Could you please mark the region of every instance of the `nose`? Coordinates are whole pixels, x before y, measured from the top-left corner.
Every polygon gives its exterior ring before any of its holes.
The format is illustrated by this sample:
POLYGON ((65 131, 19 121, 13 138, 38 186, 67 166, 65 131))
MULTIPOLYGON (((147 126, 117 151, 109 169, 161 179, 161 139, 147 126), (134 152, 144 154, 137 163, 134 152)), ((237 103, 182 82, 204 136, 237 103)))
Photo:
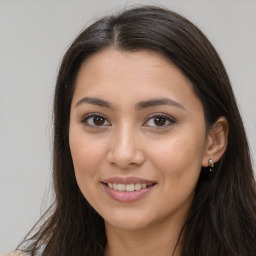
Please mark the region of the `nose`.
POLYGON ((129 167, 143 164, 145 159, 144 153, 142 149, 142 145, 138 139, 139 135, 135 128, 129 127, 128 125, 124 125, 118 128, 116 128, 113 132, 110 143, 107 159, 110 163, 115 165, 123 169, 129 168, 129 167))

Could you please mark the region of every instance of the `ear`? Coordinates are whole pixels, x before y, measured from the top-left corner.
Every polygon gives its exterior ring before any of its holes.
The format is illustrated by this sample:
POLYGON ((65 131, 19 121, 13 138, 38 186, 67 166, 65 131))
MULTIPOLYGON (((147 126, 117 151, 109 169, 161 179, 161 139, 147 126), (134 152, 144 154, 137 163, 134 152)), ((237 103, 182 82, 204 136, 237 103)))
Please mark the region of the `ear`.
POLYGON ((212 159, 214 163, 218 162, 224 153, 227 147, 229 127, 227 119, 224 117, 219 117, 217 121, 214 124, 209 130, 207 136, 206 142, 205 149, 202 161, 202 166, 204 167, 208 167, 209 163, 209 159, 212 159))

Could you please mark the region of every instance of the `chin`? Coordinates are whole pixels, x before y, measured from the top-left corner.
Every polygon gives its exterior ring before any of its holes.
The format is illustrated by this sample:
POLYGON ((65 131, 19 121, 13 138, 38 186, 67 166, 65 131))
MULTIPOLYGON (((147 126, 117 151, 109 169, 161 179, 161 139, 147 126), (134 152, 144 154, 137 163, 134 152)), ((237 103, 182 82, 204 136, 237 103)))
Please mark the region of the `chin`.
POLYGON ((108 226, 108 225, 112 227, 129 231, 137 230, 146 228, 151 225, 149 224, 151 223, 150 219, 147 214, 143 214, 139 211, 134 212, 129 212, 123 213, 125 212, 119 213, 121 212, 113 213, 112 211, 111 216, 103 216, 103 217, 105 221, 105 225, 108 226))
POLYGON ((144 222, 141 220, 128 220, 130 221, 124 220, 116 220, 109 222, 105 221, 105 225, 108 226, 108 225, 112 227, 113 228, 115 228, 128 231, 135 231, 144 229, 148 227, 150 225, 144 221, 144 222))

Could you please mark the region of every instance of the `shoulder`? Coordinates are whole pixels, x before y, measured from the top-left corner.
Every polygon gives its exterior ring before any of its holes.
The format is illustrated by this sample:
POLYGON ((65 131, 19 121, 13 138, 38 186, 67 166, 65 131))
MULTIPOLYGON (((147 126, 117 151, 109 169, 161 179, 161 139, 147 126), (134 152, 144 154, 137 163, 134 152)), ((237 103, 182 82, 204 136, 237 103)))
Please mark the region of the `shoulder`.
POLYGON ((28 254, 23 253, 19 251, 15 251, 15 252, 6 253, 2 254, 0 254, 0 256, 28 256, 28 254))

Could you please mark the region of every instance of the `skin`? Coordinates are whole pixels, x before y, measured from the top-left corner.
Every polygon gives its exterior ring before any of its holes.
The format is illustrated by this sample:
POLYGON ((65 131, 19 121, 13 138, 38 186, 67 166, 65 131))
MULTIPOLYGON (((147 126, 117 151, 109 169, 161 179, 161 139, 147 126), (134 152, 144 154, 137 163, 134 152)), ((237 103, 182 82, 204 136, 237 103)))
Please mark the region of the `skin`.
MULTIPOLYGON (((91 205, 105 220, 106 232, 108 241, 105 253, 106 256, 125 255, 172 255, 179 233, 187 215, 193 199, 196 185, 202 166, 208 166, 209 157, 217 162, 225 150, 228 126, 225 118, 220 118, 210 132, 206 130, 203 107, 200 101, 193 91, 191 83, 171 62, 161 55, 150 51, 126 52, 119 51, 112 48, 107 48, 93 55, 82 64, 77 77, 71 106, 69 138, 70 146, 76 177, 80 190, 91 205), (102 181, 114 176, 123 177, 137 177, 153 181, 157 184, 143 197, 138 200, 130 202, 119 202, 111 198, 106 192, 102 181), (137 109, 138 103, 150 100, 169 98, 176 104, 164 104, 137 109), (83 101, 83 97, 96 98, 108 102, 109 106, 83 101), (161 117, 160 121, 153 116, 157 115, 161 117), (97 122, 95 115, 100 117, 97 122), (88 114, 94 114, 88 118, 88 114)), ((174 255, 179 255, 179 248, 174 255)))

